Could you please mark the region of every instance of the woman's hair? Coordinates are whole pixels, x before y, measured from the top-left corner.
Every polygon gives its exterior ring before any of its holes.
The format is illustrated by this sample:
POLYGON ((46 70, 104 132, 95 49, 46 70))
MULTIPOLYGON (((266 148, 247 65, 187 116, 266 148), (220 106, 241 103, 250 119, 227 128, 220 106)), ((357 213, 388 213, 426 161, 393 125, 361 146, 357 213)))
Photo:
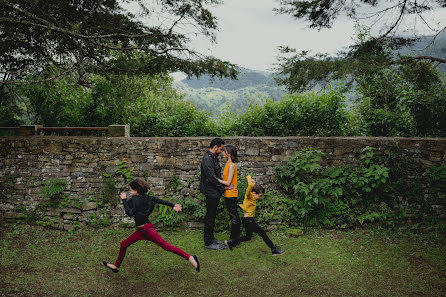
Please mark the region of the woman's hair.
POLYGON ((129 186, 134 190, 138 192, 139 195, 143 195, 147 193, 150 187, 147 181, 141 178, 136 178, 136 179, 131 182, 130 182, 129 186))
POLYGON ((237 151, 236 147, 230 144, 227 144, 223 149, 226 153, 230 155, 231 157, 232 162, 236 163, 238 162, 237 151))
POLYGON ((252 189, 251 191, 256 193, 257 194, 262 194, 264 193, 264 189, 261 185, 257 184, 255 184, 252 189))

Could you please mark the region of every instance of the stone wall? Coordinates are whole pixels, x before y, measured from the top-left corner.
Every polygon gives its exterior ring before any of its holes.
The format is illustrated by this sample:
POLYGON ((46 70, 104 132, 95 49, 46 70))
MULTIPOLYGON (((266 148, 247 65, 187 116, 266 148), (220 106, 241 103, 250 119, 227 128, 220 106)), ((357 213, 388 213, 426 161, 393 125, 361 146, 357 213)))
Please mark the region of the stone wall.
MULTIPOLYGON (((135 176, 147 177, 152 186, 152 192, 162 197, 175 197, 182 199, 196 195, 198 191, 198 180, 200 161, 203 154, 208 147, 211 137, 179 138, 153 138, 67 137, 34 136, 36 137, 0 137, 0 215, 2 220, 10 220, 26 212, 38 210, 38 215, 51 219, 51 223, 59 228, 72 229, 74 225, 84 225, 107 215, 114 224, 132 223, 124 214, 120 202, 115 206, 103 206, 97 195, 104 195, 105 183, 105 176, 112 174, 117 181, 115 201, 118 202, 117 192, 127 188, 124 178, 116 173, 120 168, 131 170, 135 176), (65 207, 53 208, 37 207, 44 205, 44 199, 39 192, 42 187, 41 182, 57 177, 64 178, 68 182, 67 193, 69 202, 65 207)), ((430 166, 446 165, 446 138, 384 138, 350 137, 226 137, 225 141, 236 146, 239 152, 239 173, 246 172, 256 175, 256 180, 267 187, 274 187, 274 166, 282 163, 297 150, 308 148, 316 148, 326 153, 325 165, 354 165, 358 163, 362 148, 369 146, 374 146, 376 155, 386 158, 392 149, 408 156, 413 174, 417 174, 430 166)))

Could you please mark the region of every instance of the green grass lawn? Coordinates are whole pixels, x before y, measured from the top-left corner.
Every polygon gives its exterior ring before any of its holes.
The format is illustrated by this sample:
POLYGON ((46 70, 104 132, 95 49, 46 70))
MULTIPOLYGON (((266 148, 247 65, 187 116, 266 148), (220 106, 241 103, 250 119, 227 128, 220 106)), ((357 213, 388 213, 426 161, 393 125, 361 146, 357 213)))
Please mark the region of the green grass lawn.
MULTIPOLYGON (((120 242, 132 233, 134 229, 94 229, 77 231, 72 234, 65 232, 24 225, 3 225, 0 229, 1 240, 0 277, 0 296, 221 296, 446 296, 446 240, 441 236, 386 233, 378 233, 371 230, 338 231, 328 230, 312 230, 299 237, 289 238, 282 232, 269 232, 272 241, 287 251, 283 256, 272 256, 269 249, 258 236, 234 250, 210 251, 203 249, 201 230, 160 231, 161 235, 170 243, 181 248, 190 254, 198 254, 203 271, 197 273, 189 263, 175 254, 166 252, 151 242, 141 241, 129 247, 119 273, 115 274, 101 265, 103 261, 114 262, 118 254, 120 242)), ((228 237, 228 233, 218 233, 217 238, 222 240, 228 237)))

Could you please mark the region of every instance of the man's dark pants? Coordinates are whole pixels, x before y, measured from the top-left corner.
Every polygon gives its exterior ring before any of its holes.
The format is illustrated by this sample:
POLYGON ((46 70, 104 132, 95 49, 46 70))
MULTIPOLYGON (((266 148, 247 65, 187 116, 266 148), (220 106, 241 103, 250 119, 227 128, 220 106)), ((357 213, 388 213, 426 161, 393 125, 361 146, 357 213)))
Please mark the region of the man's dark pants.
POLYGON ((220 201, 220 197, 207 197, 206 195, 206 213, 204 221, 204 242, 206 246, 211 245, 215 239, 214 234, 214 230, 215 220, 217 212, 217 209, 220 201))

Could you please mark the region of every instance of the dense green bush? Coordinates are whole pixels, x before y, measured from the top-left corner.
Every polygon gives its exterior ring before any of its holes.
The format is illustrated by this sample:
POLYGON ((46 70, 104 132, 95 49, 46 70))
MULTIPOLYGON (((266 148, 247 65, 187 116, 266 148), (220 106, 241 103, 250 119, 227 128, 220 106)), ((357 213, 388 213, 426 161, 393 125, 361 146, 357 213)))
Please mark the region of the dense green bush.
MULTIPOLYGON (((213 117, 189 101, 184 100, 184 95, 174 88, 172 79, 167 73, 156 75, 128 75, 90 76, 89 86, 79 86, 77 77, 69 76, 59 80, 48 81, 37 84, 4 88, 0 90, 2 105, 0 109, 0 122, 4 126, 16 126, 20 124, 40 124, 46 126, 107 126, 113 124, 130 124, 131 136, 194 136, 217 135, 264 136, 353 136, 357 135, 374 136, 446 136, 446 78, 433 67, 424 63, 416 63, 395 67, 381 68, 363 75, 357 79, 358 104, 346 104, 345 96, 340 89, 324 91, 288 94, 281 101, 259 98, 247 98, 242 105, 232 104, 218 110, 217 116, 213 117), (248 102, 252 103, 244 110, 248 102)), ((214 103, 218 105, 218 97, 214 103)))
POLYGON ((310 135, 325 136, 344 135, 346 127, 348 123, 344 96, 334 89, 326 92, 316 93, 318 92, 297 93, 286 96, 281 102, 275 102, 269 99, 264 105, 251 105, 247 110, 236 117, 233 121, 229 123, 229 132, 236 135, 257 136, 277 136, 300 135, 310 135))
POLYGON ((215 124, 204 111, 197 109, 195 105, 184 100, 177 90, 173 88, 171 77, 167 74, 151 76, 92 76, 89 88, 79 86, 73 77, 26 86, 17 87, 15 93, 23 103, 18 106, 15 98, 10 98, 9 103, 17 107, 16 110, 9 108, 0 121, 11 126, 22 124, 39 124, 49 127, 77 127, 81 126, 90 127, 107 126, 113 124, 130 124, 132 136, 188 136, 215 135, 215 124))
POLYGON ((310 149, 296 152, 284 165, 276 167, 277 179, 279 184, 290 198, 288 202, 289 212, 285 217, 290 217, 291 221, 295 221, 313 225, 342 226, 350 225, 384 218, 385 214, 378 211, 382 205, 381 196, 382 188, 386 183, 388 176, 388 168, 383 165, 373 163, 373 148, 366 147, 361 157, 362 163, 358 168, 342 167, 331 167, 323 168, 320 163, 324 154, 319 151, 310 149))

